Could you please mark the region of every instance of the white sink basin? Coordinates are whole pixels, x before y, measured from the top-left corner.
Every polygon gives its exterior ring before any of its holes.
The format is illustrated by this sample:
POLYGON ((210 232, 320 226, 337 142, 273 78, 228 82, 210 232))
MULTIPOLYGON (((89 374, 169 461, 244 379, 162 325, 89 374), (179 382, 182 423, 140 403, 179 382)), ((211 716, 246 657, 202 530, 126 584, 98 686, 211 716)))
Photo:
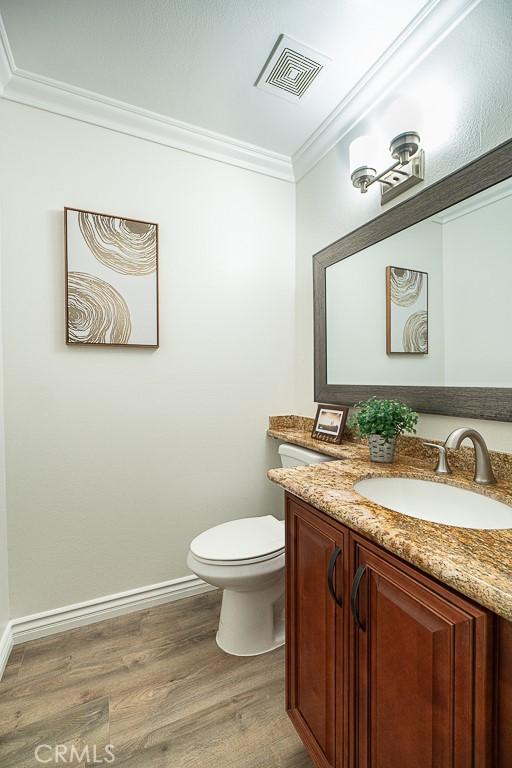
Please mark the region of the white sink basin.
POLYGON ((411 517, 458 527, 478 529, 505 529, 512 528, 512 507, 481 494, 446 484, 409 478, 389 477, 376 477, 362 480, 355 484, 355 490, 364 497, 390 509, 411 517))

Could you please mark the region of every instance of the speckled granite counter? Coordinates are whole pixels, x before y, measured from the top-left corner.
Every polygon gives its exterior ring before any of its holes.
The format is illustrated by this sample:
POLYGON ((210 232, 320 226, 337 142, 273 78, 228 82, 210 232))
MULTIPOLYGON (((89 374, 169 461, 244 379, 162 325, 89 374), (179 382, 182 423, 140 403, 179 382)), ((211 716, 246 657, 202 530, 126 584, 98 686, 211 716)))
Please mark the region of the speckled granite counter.
POLYGON ((476 486, 472 481, 471 453, 466 449, 451 457, 453 476, 440 480, 432 471, 436 458, 414 438, 406 438, 398 448, 397 462, 392 465, 380 465, 369 462, 367 446, 355 441, 349 441, 338 446, 319 443, 310 437, 311 421, 295 417, 278 417, 281 421, 272 421, 268 436, 309 448, 336 457, 338 461, 289 469, 273 469, 268 472, 269 478, 291 493, 444 583, 512 622, 512 530, 483 530, 465 529, 423 521, 394 512, 362 497, 353 488, 355 482, 364 478, 379 476, 398 476, 445 482, 482 493, 512 505, 512 455, 491 453, 499 483, 495 486, 476 486))

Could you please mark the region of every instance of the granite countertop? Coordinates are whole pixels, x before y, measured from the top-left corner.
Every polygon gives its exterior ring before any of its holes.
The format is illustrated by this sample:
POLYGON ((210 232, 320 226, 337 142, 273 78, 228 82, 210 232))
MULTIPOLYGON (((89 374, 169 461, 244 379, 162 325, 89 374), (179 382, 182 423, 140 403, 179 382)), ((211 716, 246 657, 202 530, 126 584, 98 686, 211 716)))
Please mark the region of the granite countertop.
POLYGON ((444 479, 434 475, 435 451, 425 448, 416 438, 406 438, 398 442, 396 463, 389 465, 381 465, 370 462, 366 445, 352 439, 339 445, 321 443, 311 438, 311 420, 300 417, 272 417, 267 435, 271 437, 305 447, 335 457, 336 461, 288 469, 273 469, 268 472, 269 478, 289 492, 447 585, 506 619, 512 622, 512 530, 481 530, 461 528, 419 520, 390 510, 364 498, 354 490, 354 484, 363 478, 385 476, 407 477, 446 483, 478 492, 512 505, 512 455, 492 452, 490 457, 499 483, 493 486, 478 486, 473 483, 472 451, 464 449, 450 455, 453 474, 444 479))

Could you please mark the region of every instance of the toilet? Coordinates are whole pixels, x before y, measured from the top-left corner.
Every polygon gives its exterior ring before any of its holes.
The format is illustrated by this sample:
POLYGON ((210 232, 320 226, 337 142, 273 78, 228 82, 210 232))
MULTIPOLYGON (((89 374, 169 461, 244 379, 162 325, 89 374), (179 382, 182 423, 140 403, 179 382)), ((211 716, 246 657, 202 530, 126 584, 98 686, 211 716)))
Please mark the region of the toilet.
MULTIPOLYGON (((284 523, 270 514, 259 517, 243 518, 223 523, 201 533, 191 543, 187 559, 188 568, 206 582, 224 590, 219 625, 216 638, 218 646, 227 653, 239 656, 257 655, 271 651, 284 644, 284 588, 285 544, 284 523)), ((287 468, 329 461, 333 458, 294 445, 283 444, 278 447, 282 466, 287 468)))

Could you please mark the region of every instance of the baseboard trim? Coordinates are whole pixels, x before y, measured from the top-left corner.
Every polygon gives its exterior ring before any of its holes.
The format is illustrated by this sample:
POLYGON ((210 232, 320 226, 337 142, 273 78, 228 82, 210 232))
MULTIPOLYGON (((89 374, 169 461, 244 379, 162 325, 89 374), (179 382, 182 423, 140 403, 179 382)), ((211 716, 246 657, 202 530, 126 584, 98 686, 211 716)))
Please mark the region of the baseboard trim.
POLYGON ((1 680, 8 660, 13 647, 12 623, 8 622, 0 639, 0 682, 1 680))
MULTIPOLYGON (((44 612, 14 619, 10 624, 10 649, 14 645, 121 615, 210 591, 215 588, 196 576, 192 575, 153 585, 147 586, 44 612)), ((0 643, 0 670, 2 654, 0 643)))

